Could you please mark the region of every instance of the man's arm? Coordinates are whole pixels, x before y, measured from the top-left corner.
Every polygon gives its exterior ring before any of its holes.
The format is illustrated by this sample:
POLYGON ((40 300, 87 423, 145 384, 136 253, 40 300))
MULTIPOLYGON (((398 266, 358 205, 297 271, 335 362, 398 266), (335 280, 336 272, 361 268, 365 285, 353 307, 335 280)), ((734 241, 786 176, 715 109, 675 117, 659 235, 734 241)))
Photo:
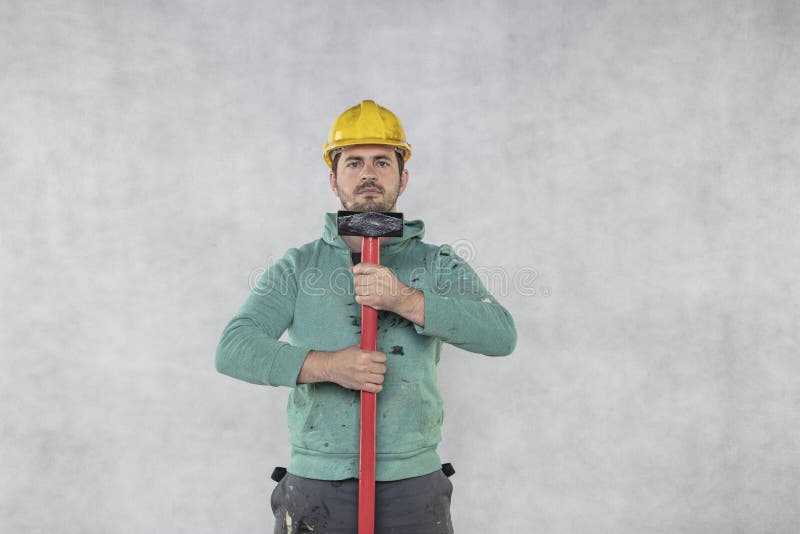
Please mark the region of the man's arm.
POLYGON ((215 362, 218 372, 255 384, 295 387, 297 376, 311 348, 297 347, 278 339, 292 322, 297 288, 296 274, 297 258, 297 249, 291 249, 262 275, 237 313, 229 322, 224 329, 216 350, 215 362))
POLYGON ((241 380, 256 384, 293 387, 301 383, 330 381, 347 388, 377 392, 382 389, 383 376, 386 371, 386 356, 383 352, 362 350, 356 345, 332 352, 315 351, 309 348, 294 346, 278 339, 292 322, 297 291, 297 249, 290 249, 285 256, 263 274, 238 312, 224 329, 216 351, 216 367, 219 372, 241 380))
POLYGON ((419 334, 439 337, 444 341, 465 350, 491 356, 504 356, 512 353, 516 345, 517 334, 513 320, 509 312, 492 296, 466 261, 458 257, 450 245, 441 245, 433 264, 431 289, 424 290, 424 325, 413 326, 419 334))
POLYGON ((361 390, 378 393, 383 389, 382 385, 387 368, 385 364, 387 357, 384 352, 363 350, 357 345, 353 345, 342 350, 333 352, 318 351, 314 350, 310 351, 299 373, 296 383, 333 382, 350 389, 361 390))
POLYGON ((447 245, 439 247, 437 256, 430 267, 430 288, 423 291, 404 285, 388 267, 361 263, 352 268, 357 302, 383 310, 391 311, 411 321, 419 334, 439 337, 444 341, 466 350, 492 356, 510 355, 516 344, 516 330, 510 314, 486 289, 472 268, 447 245))

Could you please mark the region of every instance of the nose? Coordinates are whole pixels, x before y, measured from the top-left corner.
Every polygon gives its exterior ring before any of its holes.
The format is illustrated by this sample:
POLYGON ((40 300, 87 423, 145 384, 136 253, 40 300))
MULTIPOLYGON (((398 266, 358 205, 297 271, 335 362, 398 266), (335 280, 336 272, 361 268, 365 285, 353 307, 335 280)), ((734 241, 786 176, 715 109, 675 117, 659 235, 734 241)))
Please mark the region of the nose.
POLYGON ((360 177, 362 181, 369 180, 373 180, 377 179, 377 175, 374 167, 370 162, 366 162, 362 168, 362 172, 360 177))

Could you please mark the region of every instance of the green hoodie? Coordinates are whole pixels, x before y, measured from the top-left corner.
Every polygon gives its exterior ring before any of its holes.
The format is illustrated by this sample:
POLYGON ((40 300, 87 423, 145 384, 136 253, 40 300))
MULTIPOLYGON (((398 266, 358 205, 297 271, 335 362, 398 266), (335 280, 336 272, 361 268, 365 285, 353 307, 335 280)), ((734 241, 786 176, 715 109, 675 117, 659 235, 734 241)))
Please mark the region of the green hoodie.
MULTIPOLYGON (((288 471, 298 476, 327 480, 339 480, 358 476, 359 428, 359 392, 331 383, 296 384, 297 377, 309 350, 336 351, 360 342, 360 306, 355 302, 350 249, 338 235, 335 212, 326 214, 323 238, 290 250, 263 274, 240 309, 224 329, 216 351, 217 371, 254 384, 292 387, 287 406, 289 433, 292 450, 288 471), (278 340, 288 328, 289 342, 278 340)), ((419 476, 439 470, 441 462, 435 450, 442 437, 443 405, 436 383, 436 371, 443 341, 468 351, 493 356, 510 355, 516 344, 516 331, 510 314, 489 294, 472 268, 447 245, 437 246, 423 243, 424 225, 420 220, 405 221, 403 237, 389 238, 380 245, 381 263, 391 268, 400 281, 423 292, 425 308, 424 328, 393 313, 382 311, 378 314, 378 350, 387 354, 387 370, 382 390, 377 396, 376 479, 383 481, 419 476)))

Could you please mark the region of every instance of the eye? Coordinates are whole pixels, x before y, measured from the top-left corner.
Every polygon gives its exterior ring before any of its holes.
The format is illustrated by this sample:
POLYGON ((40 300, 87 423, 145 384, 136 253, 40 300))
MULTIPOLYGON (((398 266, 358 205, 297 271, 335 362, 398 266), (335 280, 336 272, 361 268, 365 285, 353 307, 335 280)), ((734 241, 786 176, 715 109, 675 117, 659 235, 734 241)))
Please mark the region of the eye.
POLYGON ((347 163, 346 166, 347 167, 355 168, 360 163, 357 161, 351 161, 347 163))
POLYGON ((389 165, 389 163, 385 161, 380 161, 375 164, 379 167, 388 167, 389 165))

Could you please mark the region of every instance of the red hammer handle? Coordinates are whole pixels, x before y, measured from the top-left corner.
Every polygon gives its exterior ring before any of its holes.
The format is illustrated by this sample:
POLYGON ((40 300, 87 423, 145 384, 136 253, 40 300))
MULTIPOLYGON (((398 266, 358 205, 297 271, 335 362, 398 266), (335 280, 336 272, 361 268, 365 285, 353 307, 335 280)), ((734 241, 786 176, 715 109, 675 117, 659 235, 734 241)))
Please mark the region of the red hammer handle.
MULTIPOLYGON (((373 534, 374 530, 375 500, 375 469, 376 461, 375 457, 376 441, 376 394, 362 390, 360 408, 360 454, 359 475, 358 534, 373 534)), ((377 351, 377 309, 362 304, 361 339, 361 350, 377 351)), ((380 238, 374 237, 363 237, 361 261, 365 263, 380 264, 380 238)))

